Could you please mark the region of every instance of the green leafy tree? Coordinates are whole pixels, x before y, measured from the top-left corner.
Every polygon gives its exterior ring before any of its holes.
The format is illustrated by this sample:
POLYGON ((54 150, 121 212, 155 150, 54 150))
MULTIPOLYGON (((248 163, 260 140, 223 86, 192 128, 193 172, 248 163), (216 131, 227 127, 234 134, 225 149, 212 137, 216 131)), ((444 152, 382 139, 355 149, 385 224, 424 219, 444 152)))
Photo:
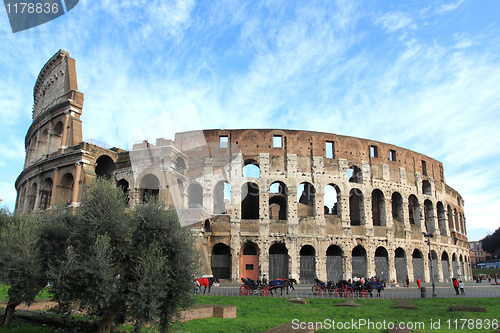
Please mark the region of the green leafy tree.
POLYGON ((492 234, 487 236, 481 240, 482 244, 483 250, 492 254, 493 255, 498 255, 499 252, 500 254, 500 228, 499 228, 492 234))
POLYGON ((65 253, 58 261, 52 264, 50 272, 50 279, 55 300, 65 309, 77 302, 91 314, 100 317, 98 332, 109 332, 116 316, 124 312, 127 307, 127 281, 123 278, 127 272, 127 256, 130 249, 130 219, 126 212, 125 201, 122 192, 103 179, 95 179, 89 187, 82 200, 81 206, 67 222, 67 227, 69 236, 65 253))
POLYGON ((39 224, 37 220, 34 216, 15 214, 10 214, 7 210, 3 209, 0 213, 0 282, 10 285, 8 292, 9 299, 4 314, 2 325, 10 327, 16 307, 23 302, 29 304, 33 302, 37 294, 46 286, 47 280, 41 264, 41 258, 39 254, 39 224))
POLYGON ((199 257, 189 230, 181 227, 175 210, 167 209, 154 199, 149 199, 147 203, 137 206, 133 212, 133 223, 135 227, 132 236, 132 247, 137 250, 138 258, 135 262, 132 279, 134 286, 130 309, 136 319, 136 332, 143 323, 155 320, 159 322, 160 329, 165 332, 169 330, 170 323, 180 308, 188 306, 191 302, 189 295, 191 287, 190 281, 199 267, 199 257))
POLYGON ((123 192, 105 180, 97 179, 90 185, 83 199, 81 206, 72 217, 65 221, 69 236, 65 252, 58 261, 51 264, 50 275, 54 297, 64 308, 79 302, 80 307, 100 318, 98 329, 99 333, 109 332, 114 322, 120 322, 127 317, 135 319, 137 332, 145 323, 158 323, 163 331, 167 331, 171 320, 180 306, 186 306, 189 302, 190 280, 196 267, 196 257, 192 239, 188 230, 181 228, 175 210, 170 210, 151 200, 130 212, 126 210, 123 192))

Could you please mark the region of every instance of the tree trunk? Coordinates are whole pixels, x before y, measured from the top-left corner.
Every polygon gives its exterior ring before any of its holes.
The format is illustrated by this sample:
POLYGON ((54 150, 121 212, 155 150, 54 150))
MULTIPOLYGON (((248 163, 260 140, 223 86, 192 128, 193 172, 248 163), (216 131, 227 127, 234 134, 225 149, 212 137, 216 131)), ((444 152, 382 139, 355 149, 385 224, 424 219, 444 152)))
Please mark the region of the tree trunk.
POLYGON ((7 304, 1 326, 8 326, 9 330, 11 328, 11 324, 13 319, 13 314, 14 316, 15 308, 22 302, 16 302, 14 303, 9 303, 7 304))
POLYGON ((115 318, 115 315, 108 314, 104 314, 99 321, 98 328, 98 332, 96 333, 109 333, 112 327, 114 318, 115 318))
MULTIPOLYGON (((25 297, 25 299, 21 300, 16 300, 14 301, 10 299, 6 307, 3 319, 2 320, 2 325, 0 326, 8 326, 10 330, 13 317, 14 313, 17 306, 27 299, 31 298, 29 297, 25 297)), ((37 289, 35 290, 33 295, 34 295, 31 299, 35 299, 33 298, 47 285, 44 283, 39 285, 37 289)))

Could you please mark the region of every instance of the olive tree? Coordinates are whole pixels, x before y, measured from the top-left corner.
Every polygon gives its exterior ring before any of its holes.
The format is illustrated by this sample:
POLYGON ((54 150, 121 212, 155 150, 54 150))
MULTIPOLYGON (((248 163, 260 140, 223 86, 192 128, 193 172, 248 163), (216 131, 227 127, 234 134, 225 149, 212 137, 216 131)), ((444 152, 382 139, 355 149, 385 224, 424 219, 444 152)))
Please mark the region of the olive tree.
POLYGON ((128 317, 136 320, 136 331, 145 323, 158 323, 163 331, 168 330, 170 321, 180 306, 188 305, 190 280, 196 266, 196 257, 192 239, 188 230, 181 228, 174 210, 170 210, 152 199, 132 211, 126 210, 125 199, 122 191, 103 179, 95 179, 84 194, 81 205, 66 223, 69 235, 65 252, 59 259, 51 265, 50 276, 54 298, 64 307, 77 303, 90 314, 100 317, 98 332, 109 332, 114 322, 119 322, 128 317))
POLYGON ((168 331, 170 323, 179 308, 189 305, 191 300, 189 293, 191 287, 190 282, 194 274, 198 270, 199 256, 189 229, 181 227, 175 210, 166 208, 153 198, 146 203, 136 207, 132 215, 134 229, 132 233, 132 246, 138 259, 134 261, 131 279, 133 285, 130 306, 132 317, 136 318, 136 331, 145 321, 158 320, 161 331, 168 331))
POLYGON ((2 322, 2 326, 6 326, 10 327, 15 309, 20 304, 24 302, 28 304, 32 303, 39 292, 46 286, 47 280, 41 264, 41 258, 39 254, 39 225, 38 221, 34 216, 17 214, 11 214, 7 209, 1 209, 0 214, 0 281, 10 286, 8 293, 8 301, 2 322))

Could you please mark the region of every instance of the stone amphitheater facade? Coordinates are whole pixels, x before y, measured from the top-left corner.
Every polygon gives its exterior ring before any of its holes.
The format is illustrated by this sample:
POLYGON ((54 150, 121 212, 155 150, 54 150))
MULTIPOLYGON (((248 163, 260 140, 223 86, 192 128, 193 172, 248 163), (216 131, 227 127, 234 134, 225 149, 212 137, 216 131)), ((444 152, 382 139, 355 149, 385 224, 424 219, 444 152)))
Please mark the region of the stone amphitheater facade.
POLYGON ((45 210, 60 201, 78 206, 85 185, 94 177, 106 177, 128 194, 130 207, 141 203, 147 195, 156 196, 178 212, 181 222, 192 230, 202 255, 204 273, 213 274, 219 278, 237 281, 241 277, 273 279, 291 277, 307 283, 316 278, 337 281, 344 278, 377 276, 388 281, 404 282, 408 274, 410 280, 430 281, 430 265, 436 281, 449 281, 453 276, 469 279, 471 273, 464 212, 464 202, 460 194, 445 183, 443 164, 425 155, 387 143, 329 133, 291 130, 265 129, 206 130, 176 133, 174 139, 157 139, 154 144, 146 141, 137 144, 129 151, 82 140, 82 121, 83 93, 78 91, 75 62, 66 51, 60 50, 45 64, 38 77, 34 90, 33 122, 26 136, 26 160, 24 169, 16 181, 17 196, 16 210, 26 213, 45 210), (430 250, 423 233, 432 233, 430 250))

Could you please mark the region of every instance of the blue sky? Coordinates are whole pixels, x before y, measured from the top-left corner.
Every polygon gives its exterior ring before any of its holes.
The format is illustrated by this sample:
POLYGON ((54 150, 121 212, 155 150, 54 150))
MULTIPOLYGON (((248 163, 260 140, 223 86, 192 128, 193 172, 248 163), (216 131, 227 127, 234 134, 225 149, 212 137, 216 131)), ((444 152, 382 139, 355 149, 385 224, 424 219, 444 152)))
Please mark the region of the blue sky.
POLYGON ((447 183, 464 196, 469 240, 477 240, 499 227, 500 187, 500 31, 499 24, 500 0, 388 1, 219 1, 169 0, 99 1, 81 0, 73 10, 53 21, 26 31, 12 34, 5 9, 0 7, 0 197, 4 200, 1 204, 13 209, 16 193, 13 185, 24 164, 24 137, 30 125, 35 80, 44 63, 60 49, 68 50, 76 60, 79 88, 85 95, 82 120, 84 139, 93 138, 111 145, 128 148, 130 139, 137 140, 138 127, 163 113, 185 108, 197 111, 201 128, 283 128, 322 131, 383 141, 425 154, 443 162, 447 183))

